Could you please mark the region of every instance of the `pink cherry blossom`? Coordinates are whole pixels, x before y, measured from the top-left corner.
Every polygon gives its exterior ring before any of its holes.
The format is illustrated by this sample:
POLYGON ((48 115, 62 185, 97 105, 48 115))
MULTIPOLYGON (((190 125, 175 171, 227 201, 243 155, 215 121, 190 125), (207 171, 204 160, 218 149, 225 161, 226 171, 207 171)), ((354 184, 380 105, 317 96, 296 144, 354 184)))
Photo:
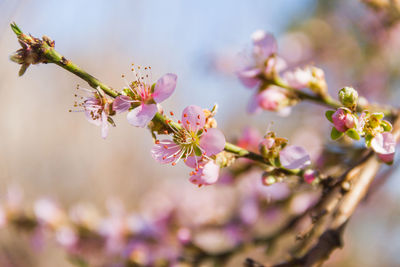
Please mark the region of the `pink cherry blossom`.
POLYGON ((285 68, 286 68, 286 64, 284 60, 274 55, 277 51, 277 44, 275 38, 271 35, 262 30, 258 30, 252 34, 253 46, 253 62, 236 73, 243 85, 249 88, 253 88, 257 86, 261 81, 261 75, 265 75, 266 77, 270 77, 274 73, 279 72, 285 68))
POLYGON ((130 83, 129 88, 131 92, 130 96, 122 95, 117 97, 114 102, 113 109, 118 113, 127 111, 133 106, 134 107, 127 115, 127 119, 130 124, 137 127, 145 127, 154 117, 157 112, 157 103, 160 103, 165 100, 170 96, 171 96, 175 89, 177 81, 177 75, 169 73, 161 77, 156 83, 154 87, 149 83, 145 81, 144 77, 137 77, 137 81, 130 83))
MULTIPOLYGON (((76 102, 74 106, 83 108, 84 109, 79 111, 84 111, 86 117, 89 122, 97 126, 101 126, 101 135, 104 140, 107 136, 109 131, 109 125, 115 126, 110 122, 113 122, 110 116, 110 106, 111 100, 107 98, 102 90, 98 86, 97 90, 81 89, 84 92, 89 94, 82 103, 78 104, 76 102)), ((79 90, 79 86, 77 89, 79 90)))
POLYGON ((271 86, 261 92, 257 92, 252 98, 249 103, 247 108, 249 113, 257 113, 262 109, 272 111, 277 111, 283 108, 286 104, 288 99, 284 89, 275 86, 271 86))
POLYGON ((297 68, 293 71, 286 71, 283 75, 283 79, 287 82, 289 86, 296 89, 300 89, 308 87, 313 78, 312 70, 309 66, 305 68, 297 68))
POLYGON ((281 165, 285 168, 288 169, 300 169, 310 164, 310 157, 308 153, 307 153, 305 149, 299 146, 287 146, 279 152, 281 165))
POLYGON ((204 163, 202 162, 198 163, 198 171, 194 171, 191 173, 190 182, 199 186, 206 185, 210 185, 216 183, 218 179, 220 167, 211 160, 204 163))
POLYGON ((383 132, 376 135, 371 141, 371 145, 372 149, 376 152, 378 156, 382 161, 386 163, 390 163, 393 162, 395 153, 395 149, 396 143, 394 137, 391 133, 387 132, 383 132))
MULTIPOLYGON (((209 157, 223 151, 225 144, 225 138, 221 131, 215 128, 205 128, 205 116, 203 111, 200 107, 192 105, 185 108, 182 114, 182 128, 177 129, 171 125, 171 129, 175 132, 172 140, 165 140, 157 141, 151 152, 154 159, 161 163, 171 163, 174 165, 182 158, 189 162, 194 158, 194 163, 192 167, 196 169, 196 175, 207 176, 211 170, 215 168, 203 163, 210 160, 209 157), (204 171, 206 165, 208 166, 204 171)), ((203 180, 207 180, 206 178, 202 178, 203 180)))
POLYGON ((332 115, 332 119, 334 126, 338 131, 342 132, 346 132, 348 129, 353 128, 356 126, 356 119, 347 109, 343 108, 338 108, 336 112, 332 115))
POLYGON ((262 138, 262 137, 259 132, 255 129, 251 127, 245 127, 243 131, 241 136, 237 142, 237 145, 245 149, 250 150, 254 152, 257 152, 259 143, 262 138))

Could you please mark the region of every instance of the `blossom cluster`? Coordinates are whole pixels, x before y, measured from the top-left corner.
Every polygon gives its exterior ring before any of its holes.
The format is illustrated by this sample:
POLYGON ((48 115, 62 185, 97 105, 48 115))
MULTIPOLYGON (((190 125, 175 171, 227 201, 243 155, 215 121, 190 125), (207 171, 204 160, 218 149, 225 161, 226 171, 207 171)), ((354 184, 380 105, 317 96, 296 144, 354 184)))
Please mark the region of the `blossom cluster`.
POLYGON ((392 126, 389 121, 383 120, 384 114, 381 112, 371 112, 364 110, 360 115, 356 112, 357 108, 358 94, 356 90, 350 87, 345 87, 339 91, 339 99, 343 105, 335 111, 330 110, 326 112, 326 116, 329 121, 333 123, 331 134, 331 139, 337 139, 345 134, 354 140, 358 140, 362 137, 365 137, 365 143, 367 147, 371 147, 382 161, 388 164, 393 163, 396 143, 392 133, 391 135, 392 126))
MULTIPOLYGON (((177 123, 163 116, 168 127, 161 133, 172 134, 172 139, 155 140, 155 144, 151 152, 153 158, 160 163, 175 165, 182 159, 192 170, 190 174, 190 181, 199 186, 213 184, 218 180, 220 167, 214 161, 213 157, 224 149, 225 143, 225 138, 222 132, 216 128, 216 121, 213 117, 216 111, 216 106, 212 111, 206 110, 194 105, 190 105, 183 110, 181 118, 177 123)), ((127 112, 127 122, 136 127, 146 127, 153 119, 158 111, 163 112, 159 104, 171 96, 176 87, 177 79, 175 74, 166 74, 153 84, 149 81, 150 75, 146 74, 141 76, 132 68, 135 75, 135 81, 127 83, 128 87, 123 89, 121 93, 114 99, 107 96, 99 86, 96 90, 80 89, 89 94, 85 97, 81 96, 83 103, 75 102, 74 106, 82 108, 89 122, 101 127, 101 134, 103 138, 107 137, 110 126, 115 126, 112 116, 122 113, 127 112)), ((147 74, 152 69, 145 66, 144 70, 147 74)), ((171 116, 175 114, 170 111, 171 116)), ((141 67, 137 67, 139 72, 141 67)))
POLYGON ((248 105, 248 112, 255 113, 261 110, 277 111, 286 116, 290 111, 290 107, 298 102, 296 95, 285 89, 289 88, 295 90, 309 88, 318 95, 326 95, 326 85, 324 73, 321 69, 313 66, 298 67, 293 69, 287 66, 286 61, 277 55, 277 43, 274 37, 262 30, 258 30, 252 34, 253 46, 253 62, 236 73, 238 77, 244 86, 251 88, 257 87, 257 90, 251 99, 248 105))

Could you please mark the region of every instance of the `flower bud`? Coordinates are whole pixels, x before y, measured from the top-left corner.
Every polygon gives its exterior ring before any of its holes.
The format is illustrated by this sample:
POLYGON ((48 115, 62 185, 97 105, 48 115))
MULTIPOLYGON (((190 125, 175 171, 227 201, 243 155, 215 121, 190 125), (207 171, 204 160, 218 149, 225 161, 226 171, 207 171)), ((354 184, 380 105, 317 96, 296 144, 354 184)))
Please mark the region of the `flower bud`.
POLYGON ((358 99, 358 93, 354 88, 350 87, 343 87, 339 92, 339 99, 342 104, 346 107, 352 109, 353 109, 356 107, 358 99))
POLYGON ((262 177, 262 184, 266 186, 269 186, 277 182, 276 176, 275 178, 274 176, 267 174, 269 173, 264 173, 262 177))

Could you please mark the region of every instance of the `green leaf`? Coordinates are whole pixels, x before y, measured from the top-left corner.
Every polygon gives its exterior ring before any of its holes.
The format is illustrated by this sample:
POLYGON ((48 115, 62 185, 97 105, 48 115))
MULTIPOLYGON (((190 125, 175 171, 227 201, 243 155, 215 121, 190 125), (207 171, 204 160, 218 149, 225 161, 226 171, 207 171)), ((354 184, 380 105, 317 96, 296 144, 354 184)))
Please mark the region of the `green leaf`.
POLYGON ((22 34, 22 32, 18 26, 17 26, 15 22, 14 22, 10 24, 11 28, 16 35, 18 36, 22 34))
POLYGON ((332 127, 331 134, 331 138, 332 140, 336 140, 342 136, 343 134, 343 133, 339 131, 334 127, 332 127))
POLYGON ((370 147, 371 143, 371 141, 374 137, 373 135, 369 134, 368 133, 365 137, 365 143, 367 147, 370 147))
POLYGON ((378 120, 379 120, 383 119, 384 115, 382 112, 374 112, 376 113, 372 113, 371 116, 372 117, 378 120))
POLYGON ((352 129, 348 129, 345 133, 346 133, 346 135, 355 140, 360 140, 360 137, 356 130, 354 128, 350 128, 352 129))
POLYGON ((382 120, 381 123, 381 125, 385 132, 390 132, 392 130, 392 126, 388 121, 382 120))
POLYGON ((325 115, 328 120, 332 123, 333 123, 332 116, 335 112, 336 111, 330 110, 329 110, 325 112, 325 115))

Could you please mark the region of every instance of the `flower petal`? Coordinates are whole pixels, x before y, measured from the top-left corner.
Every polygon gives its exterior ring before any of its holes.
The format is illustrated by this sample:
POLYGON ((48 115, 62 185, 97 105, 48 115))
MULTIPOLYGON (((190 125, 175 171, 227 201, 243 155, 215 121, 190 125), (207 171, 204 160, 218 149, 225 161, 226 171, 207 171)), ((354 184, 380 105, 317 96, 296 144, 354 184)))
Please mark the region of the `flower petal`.
POLYGON ((117 113, 121 113, 129 110, 133 101, 132 100, 130 97, 124 95, 120 95, 113 101, 113 105, 112 106, 113 110, 117 113))
POLYGON ((203 149, 207 156, 215 155, 216 154, 220 152, 224 149, 226 141, 224 136, 222 132, 218 129, 214 128, 210 128, 201 136, 200 141, 200 147, 203 149))
POLYGON ((156 104, 142 104, 129 112, 127 115, 127 119, 130 124, 137 127, 144 127, 152 120, 155 115, 157 111, 157 107, 156 104))
POLYGON ((248 113, 252 114, 256 114, 258 113, 262 110, 259 105, 258 102, 257 93, 252 95, 248 103, 247 108, 246 108, 248 113))
POLYGON ((304 148, 299 146, 286 146, 285 148, 280 151, 280 161, 282 166, 287 169, 299 169, 305 167, 305 166, 310 164, 310 157, 304 148))
POLYGON ((283 90, 279 88, 275 87, 270 87, 258 94, 257 93, 256 100, 257 102, 260 107, 265 110, 276 111, 280 109, 280 108, 284 103, 287 99, 287 97, 283 90))
POLYGON ((277 44, 275 38, 270 34, 262 30, 257 30, 251 36, 253 41, 254 47, 254 54, 257 56, 261 57, 262 59, 266 59, 272 54, 277 52, 277 44))
POLYGON ((198 185, 208 185, 216 183, 218 179, 220 167, 213 162, 214 161, 209 161, 204 165, 200 168, 196 175, 194 175, 190 177, 190 182, 191 182, 198 185))
POLYGON ((189 158, 188 156, 186 160, 185 158, 185 163, 188 167, 193 168, 194 168, 194 169, 199 167, 199 166, 202 162, 202 157, 196 156, 189 156, 189 158))
POLYGON ((157 82, 154 89, 154 93, 152 95, 155 102, 159 103, 171 96, 174 91, 176 87, 177 79, 177 75, 169 73, 161 77, 157 82))
POLYGON ((242 83, 242 84, 248 88, 253 88, 259 84, 260 83, 260 79, 257 77, 261 72, 262 71, 258 68, 247 68, 237 72, 236 74, 239 79, 242 83))
POLYGON ((103 110, 102 114, 101 123, 101 135, 104 140, 108 135, 109 129, 109 124, 107 119, 107 115, 103 110))
POLYGON ((173 141, 169 140, 161 140, 159 143, 154 145, 151 151, 152 158, 159 162, 164 164, 171 163, 177 158, 181 149, 180 149, 179 145, 175 144, 173 141), (176 155, 175 157, 173 156, 176 155))
POLYGON ((396 143, 394 137, 391 133, 387 132, 386 132, 376 135, 371 141, 371 146, 373 150, 377 153, 379 158, 386 163, 391 163, 394 159, 395 149, 396 143))
POLYGON ((205 123, 205 116, 203 110, 198 106, 192 105, 185 108, 182 113, 182 121, 183 127, 189 131, 197 132, 200 129, 204 127, 205 123))

